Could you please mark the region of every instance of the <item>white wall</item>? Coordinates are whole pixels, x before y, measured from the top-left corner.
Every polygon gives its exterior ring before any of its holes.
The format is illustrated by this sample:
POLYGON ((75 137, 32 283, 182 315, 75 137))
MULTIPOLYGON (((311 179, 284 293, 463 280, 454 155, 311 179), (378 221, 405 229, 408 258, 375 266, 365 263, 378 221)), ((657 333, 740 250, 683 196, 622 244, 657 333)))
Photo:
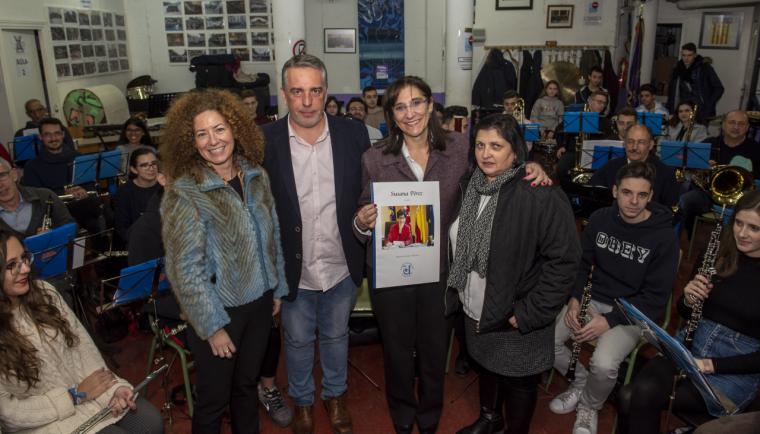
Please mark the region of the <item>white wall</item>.
MULTIPOLYGON (((0 5, 0 15, 3 28, 13 29, 15 23, 30 25, 40 24, 41 28, 40 37, 41 48, 51 105, 50 109, 51 115, 62 118, 62 102, 68 92, 74 89, 90 87, 102 84, 112 84, 125 93, 128 81, 134 76, 132 72, 123 72, 93 77, 86 77, 79 79, 70 79, 59 82, 57 78, 52 47, 50 43, 50 35, 48 17, 48 5, 56 7, 81 8, 81 0, 57 0, 53 2, 46 0, 25 0, 21 1, 1 0, 0 5)), ((125 13, 124 0, 92 0, 92 9, 113 11, 119 13, 125 13)), ((134 23, 128 16, 127 21, 128 36, 140 29, 142 23, 134 23)), ((130 38, 130 63, 135 57, 135 48, 130 38)), ((41 90, 39 95, 30 95, 30 98, 35 97, 42 99, 44 95, 41 90)))
POLYGON ((698 54, 712 58, 712 64, 723 84, 725 92, 717 105, 717 114, 724 113, 738 108, 743 90, 748 64, 751 60, 749 49, 751 44, 754 7, 714 9, 680 10, 672 3, 659 1, 658 23, 667 23, 682 24, 682 38, 679 46, 689 42, 694 42, 698 47, 702 13, 712 11, 723 11, 738 12, 744 14, 742 33, 738 50, 714 49, 698 49, 698 54))

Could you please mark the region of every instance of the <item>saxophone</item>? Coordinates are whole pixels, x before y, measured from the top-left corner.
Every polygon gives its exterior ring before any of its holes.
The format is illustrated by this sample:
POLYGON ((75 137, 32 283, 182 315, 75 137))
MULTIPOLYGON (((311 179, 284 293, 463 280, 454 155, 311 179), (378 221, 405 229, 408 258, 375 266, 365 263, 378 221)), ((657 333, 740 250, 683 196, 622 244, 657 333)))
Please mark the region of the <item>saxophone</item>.
POLYGON ((49 200, 46 203, 46 211, 43 217, 42 223, 40 228, 40 232, 46 232, 52 228, 52 210, 53 202, 49 200))
MULTIPOLYGON (((681 142, 685 145, 689 142, 693 133, 694 124, 698 108, 698 104, 697 106, 696 103, 694 107, 689 114, 689 125, 686 130, 684 134, 681 142)), ((678 183, 682 183, 687 179, 686 174, 686 165, 685 167, 686 160, 684 159, 681 167, 675 170, 676 179, 678 183)))
MULTIPOLYGON (((697 272, 705 277, 711 282, 713 277, 716 273, 715 264, 720 243, 720 238, 722 230, 723 216, 725 209, 724 205, 718 219, 718 223, 711 233, 702 263, 697 272)), ((686 347, 690 349, 692 344, 695 332, 702 317, 703 302, 695 297, 689 297, 692 310, 685 329, 684 343, 686 347)))
MULTIPOLYGON (((578 321, 582 327, 586 325, 589 319, 588 310, 591 300, 592 277, 593 269, 593 265, 592 268, 589 272, 587 282, 583 289, 582 297, 580 303, 580 308, 578 314, 578 321)), ((576 341, 573 341, 571 359, 570 359, 566 375, 566 379, 570 382, 574 381, 576 368, 580 353, 582 344, 576 341)))
MULTIPOLYGON (((70 434, 85 434, 96 425, 110 416, 112 411, 112 406, 110 406, 104 408, 87 420, 70 434)), ((162 372, 168 369, 168 364, 165 364, 160 367, 148 375, 143 381, 133 388, 133 400, 137 398, 139 392, 143 389, 162 372)))

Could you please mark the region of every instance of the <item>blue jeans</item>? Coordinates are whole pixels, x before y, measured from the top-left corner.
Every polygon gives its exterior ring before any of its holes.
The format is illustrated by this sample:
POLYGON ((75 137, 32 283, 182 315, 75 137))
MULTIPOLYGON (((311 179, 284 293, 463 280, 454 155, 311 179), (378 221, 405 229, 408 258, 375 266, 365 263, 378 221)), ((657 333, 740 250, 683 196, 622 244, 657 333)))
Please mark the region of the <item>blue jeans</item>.
MULTIPOLYGON (((700 322, 694 336, 694 340, 692 344, 692 352, 695 358, 715 358, 728 357, 752 353, 760 350, 760 340, 747 336, 708 319, 703 318, 700 322)), ((757 396, 757 391, 760 384, 760 374, 714 374, 706 376, 707 380, 713 388, 719 390, 739 408, 744 410, 757 396)), ((720 407, 710 402, 706 402, 710 414, 716 417, 725 415, 720 407)), ((679 338, 683 339, 683 333, 679 333, 679 338)))
POLYGON ((296 299, 292 302, 282 301, 282 323, 285 341, 285 358, 289 385, 288 392, 296 406, 309 406, 313 404, 315 388, 312 372, 314 363, 314 344, 318 330, 321 367, 323 373, 321 398, 326 399, 342 395, 347 390, 348 320, 356 299, 356 286, 349 276, 326 292, 299 289, 296 299))

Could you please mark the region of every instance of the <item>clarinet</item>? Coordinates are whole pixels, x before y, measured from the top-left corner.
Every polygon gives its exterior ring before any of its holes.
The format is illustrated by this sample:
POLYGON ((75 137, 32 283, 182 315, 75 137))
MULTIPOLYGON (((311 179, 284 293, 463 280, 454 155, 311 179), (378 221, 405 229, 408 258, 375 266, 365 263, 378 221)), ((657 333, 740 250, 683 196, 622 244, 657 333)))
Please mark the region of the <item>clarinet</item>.
POLYGON ((53 202, 49 200, 46 203, 46 212, 43 218, 42 223, 40 228, 40 232, 44 232, 50 230, 52 227, 52 210, 53 202))
MULTIPOLYGON (((583 328, 588 322, 588 310, 591 300, 592 277, 593 269, 593 265, 592 268, 589 272, 587 282, 583 289, 582 297, 578 314, 578 321, 583 328)), ((566 379, 570 382, 574 381, 576 368, 580 353, 582 344, 576 341, 573 341, 572 348, 572 354, 569 363, 566 375, 566 379)))
MULTIPOLYGON (((702 263, 697 272, 705 277, 711 282, 713 277, 716 273, 715 264, 720 243, 720 238, 722 230, 723 215, 725 210, 725 205, 720 214, 716 227, 712 230, 702 263)), ((693 296, 689 296, 692 311, 689 319, 686 325, 684 341, 685 346, 690 349, 692 344, 695 332, 702 317, 703 301, 693 296)))
MULTIPOLYGON (((70 434, 84 434, 96 425, 110 416, 113 408, 110 404, 109 406, 104 408, 90 418, 82 424, 70 434)), ((133 399, 136 399, 140 391, 144 388, 162 372, 168 369, 168 364, 165 364, 160 367, 148 375, 143 381, 133 388, 133 399)))

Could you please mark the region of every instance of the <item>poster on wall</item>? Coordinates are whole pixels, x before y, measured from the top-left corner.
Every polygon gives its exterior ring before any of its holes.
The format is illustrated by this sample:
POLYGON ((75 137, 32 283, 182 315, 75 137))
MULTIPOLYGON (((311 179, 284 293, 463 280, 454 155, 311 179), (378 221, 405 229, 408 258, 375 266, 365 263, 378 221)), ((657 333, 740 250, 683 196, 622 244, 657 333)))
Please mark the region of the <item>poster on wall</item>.
POLYGON ((700 31, 699 48, 720 49, 738 49, 742 31, 743 17, 743 13, 713 12, 703 12, 700 31))
POLYGON ((100 75, 129 70, 127 31, 125 15, 112 11, 69 8, 49 7, 48 12, 51 44, 55 61, 58 80, 100 75), (104 41, 114 41, 105 45, 104 41))
POLYGON ((404 75, 405 68, 404 59, 404 13, 403 0, 389 0, 382 2, 371 0, 358 0, 358 18, 360 77, 360 88, 371 86, 381 89, 387 88, 390 83, 404 75))
POLYGON ((162 4, 163 8, 168 58, 170 64, 186 64, 194 58, 202 55, 225 54, 232 54, 244 62, 272 62, 273 41, 272 32, 271 0, 164 0, 162 4))
POLYGON ((586 25, 602 25, 602 0, 586 0, 584 9, 583 24, 586 25))

